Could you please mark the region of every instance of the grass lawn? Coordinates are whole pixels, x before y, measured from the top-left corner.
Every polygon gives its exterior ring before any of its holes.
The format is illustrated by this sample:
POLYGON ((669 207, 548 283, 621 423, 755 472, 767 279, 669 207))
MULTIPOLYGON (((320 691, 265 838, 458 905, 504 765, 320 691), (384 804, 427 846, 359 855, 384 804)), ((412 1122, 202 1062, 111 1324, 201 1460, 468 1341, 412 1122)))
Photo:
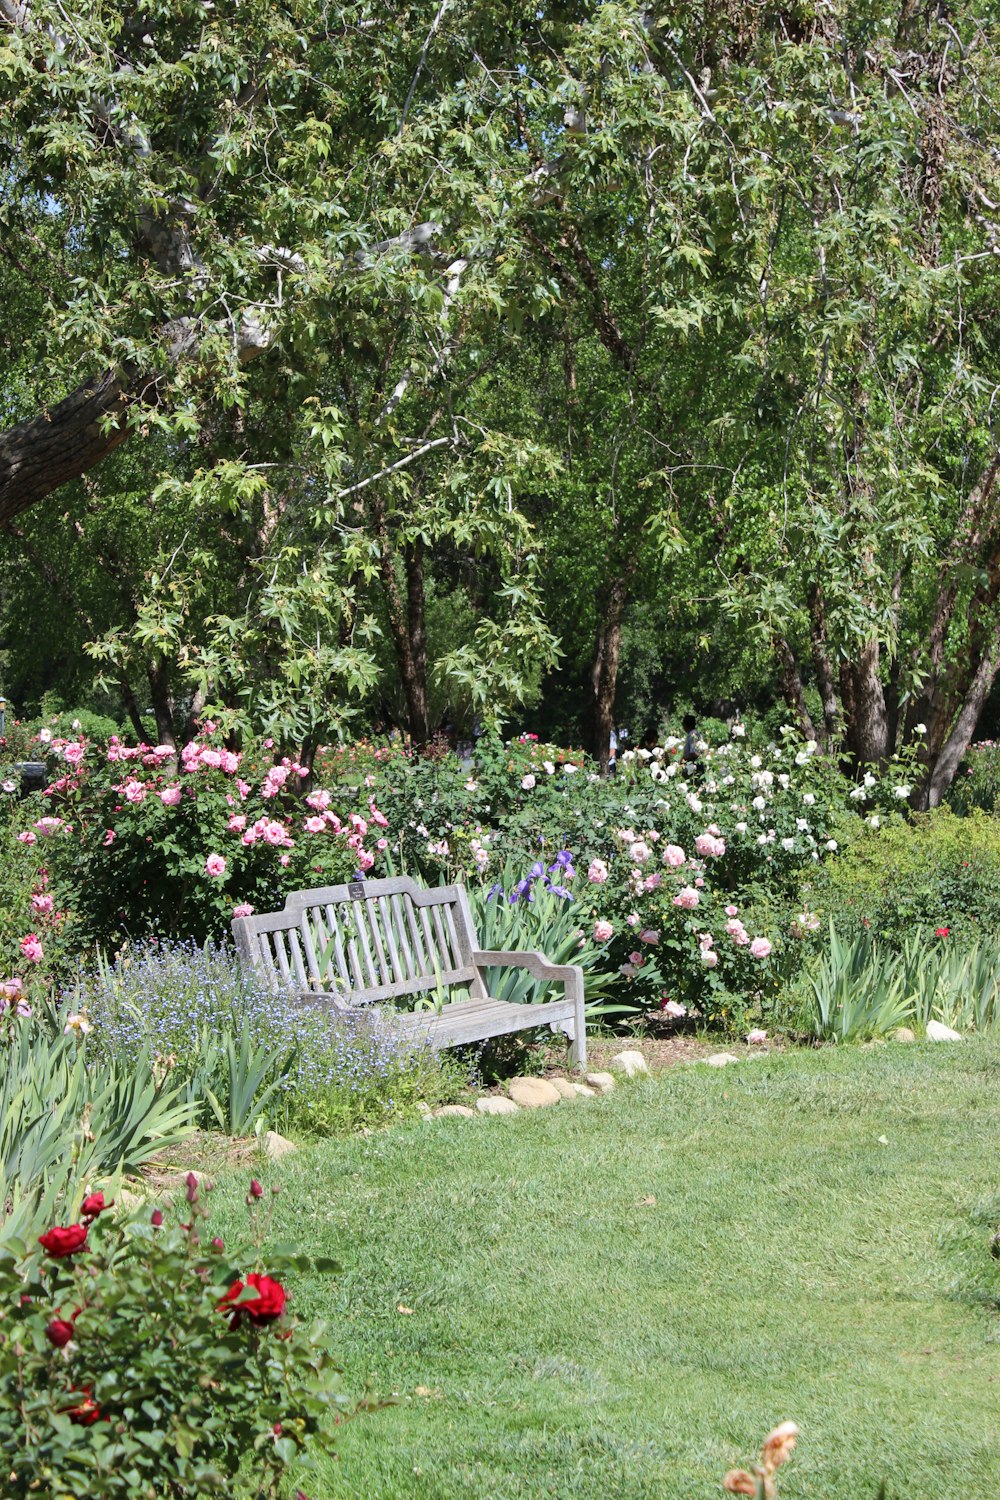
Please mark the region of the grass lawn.
MULTIPOLYGON (((431 1500, 514 1500, 519 1497, 667 1500, 718 1495, 724 1470, 751 1460, 770 1425, 792 1417, 803 1429, 798 1451, 782 1477, 781 1500, 873 1500, 884 1476, 890 1497, 994 1498, 1000 1485, 1000 1274, 989 1252, 990 1232, 1000 1220, 1000 1043, 974 1040, 952 1045, 898 1045, 773 1056, 720 1070, 685 1068, 620 1088, 609 1098, 485 1120, 444 1119, 308 1149, 272 1168, 266 1186, 279 1182, 272 1235, 341 1259, 343 1275, 309 1281, 296 1290, 298 1311, 328 1317, 350 1389, 360 1392, 368 1374, 401 1404, 345 1427, 340 1461, 306 1483, 311 1500, 400 1496, 431 1500)), ((245 1224, 245 1174, 219 1178, 212 1217, 231 1235, 245 1224)))

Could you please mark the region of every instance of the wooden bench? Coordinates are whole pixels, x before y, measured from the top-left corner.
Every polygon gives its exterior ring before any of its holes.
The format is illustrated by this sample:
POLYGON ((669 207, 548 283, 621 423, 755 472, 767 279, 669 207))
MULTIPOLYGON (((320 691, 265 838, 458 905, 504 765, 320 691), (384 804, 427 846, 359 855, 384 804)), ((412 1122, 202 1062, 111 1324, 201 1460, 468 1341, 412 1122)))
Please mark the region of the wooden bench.
POLYGON ((436 1001, 455 988, 465 995, 438 1008, 392 1012, 392 1023, 436 1050, 546 1026, 569 1037, 573 1062, 582 1068, 586 1063, 583 972, 578 965, 555 965, 535 951, 480 951, 465 890, 460 884, 426 890, 407 877, 394 877, 290 893, 281 912, 233 919, 232 926, 241 961, 248 971, 260 974, 273 989, 295 991, 301 1000, 324 1003, 336 1011, 430 994, 436 1001), (563 996, 537 1004, 511 1002, 489 996, 483 972, 493 966, 524 968, 535 979, 555 981, 563 987, 563 996))

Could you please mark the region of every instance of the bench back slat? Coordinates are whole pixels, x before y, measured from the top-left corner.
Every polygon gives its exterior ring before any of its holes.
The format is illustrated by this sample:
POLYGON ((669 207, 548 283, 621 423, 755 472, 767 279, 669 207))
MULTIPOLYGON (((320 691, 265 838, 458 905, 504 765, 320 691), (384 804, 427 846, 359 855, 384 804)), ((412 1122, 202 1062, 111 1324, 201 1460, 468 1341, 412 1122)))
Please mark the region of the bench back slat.
POLYGON ((355 1004, 395 998, 459 984, 479 998, 487 992, 471 956, 477 947, 466 891, 460 886, 424 889, 406 876, 291 893, 282 911, 233 920, 232 926, 241 956, 276 988, 289 984, 311 992, 342 988, 355 1004))

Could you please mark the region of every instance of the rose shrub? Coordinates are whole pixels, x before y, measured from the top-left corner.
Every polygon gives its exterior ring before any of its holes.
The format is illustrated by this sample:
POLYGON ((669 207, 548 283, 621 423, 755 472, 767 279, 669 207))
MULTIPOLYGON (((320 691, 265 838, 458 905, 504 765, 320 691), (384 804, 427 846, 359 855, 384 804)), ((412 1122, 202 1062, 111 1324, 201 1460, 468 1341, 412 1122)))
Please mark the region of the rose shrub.
POLYGON ((64 914, 69 912, 70 938, 61 940, 62 949, 97 943, 112 945, 148 934, 202 938, 226 932, 236 908, 268 910, 281 905, 287 890, 337 882, 374 869, 383 851, 383 816, 364 787, 346 789, 350 808, 336 813, 332 795, 322 788, 303 796, 304 769, 286 757, 276 760, 269 742, 238 753, 220 744, 211 723, 176 756, 168 746, 127 746, 114 736, 104 748, 81 738, 46 740, 51 778, 43 796, 22 804, 23 823, 15 838, 31 889, 23 916, 42 950, 37 962, 57 943, 64 914), (44 906, 30 905, 36 895, 44 906))
POLYGON ((255 1495, 274 1497, 286 1492, 290 1465, 298 1475, 316 1452, 332 1450, 335 1425, 346 1406, 323 1325, 307 1326, 290 1313, 296 1276, 305 1269, 333 1272, 334 1264, 285 1251, 270 1251, 265 1268, 251 1270, 266 1232, 266 1213, 257 1196, 247 1195, 255 1244, 234 1250, 210 1235, 208 1210, 192 1173, 185 1204, 114 1219, 104 1200, 87 1199, 77 1224, 53 1228, 30 1243, 8 1240, 0 1244, 0 1443, 4 1495, 12 1500, 41 1496, 95 1500, 136 1500, 230 1494, 238 1473, 255 1495))

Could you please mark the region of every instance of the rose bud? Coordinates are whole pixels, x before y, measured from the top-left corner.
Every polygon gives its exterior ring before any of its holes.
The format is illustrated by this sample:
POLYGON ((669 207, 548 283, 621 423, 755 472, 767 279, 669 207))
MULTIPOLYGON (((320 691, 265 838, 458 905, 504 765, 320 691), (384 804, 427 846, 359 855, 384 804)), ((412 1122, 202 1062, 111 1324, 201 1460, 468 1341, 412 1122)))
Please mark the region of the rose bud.
POLYGON ((186 1178, 187 1192, 187 1198, 188 1202, 193 1204, 197 1201, 198 1191, 198 1178, 193 1171, 188 1173, 186 1178))
POLYGON ((258 1199, 263 1196, 263 1188, 261 1183, 256 1179, 252 1179, 250 1185, 250 1193, 251 1197, 258 1199))
POLYGON ((153 1227, 162 1227, 164 1220, 163 1212, 159 1209, 155 1209, 151 1216, 151 1223, 153 1227))
POLYGON ((273 1423, 273 1432, 276 1437, 280 1437, 282 1432, 282 1426, 280 1422, 273 1423))
POLYGON ((114 1202, 107 1203, 101 1190, 86 1197, 82 1205, 82 1216, 86 1219, 94 1219, 103 1211, 114 1206, 114 1202))
POLYGON ((46 1329, 46 1335, 50 1342, 57 1348, 64 1348, 73 1338, 74 1331, 72 1323, 62 1319, 53 1319, 46 1329))
POLYGON ((212 1248, 219 1252, 224 1251, 224 1242, 220 1236, 212 1239, 212 1248))

